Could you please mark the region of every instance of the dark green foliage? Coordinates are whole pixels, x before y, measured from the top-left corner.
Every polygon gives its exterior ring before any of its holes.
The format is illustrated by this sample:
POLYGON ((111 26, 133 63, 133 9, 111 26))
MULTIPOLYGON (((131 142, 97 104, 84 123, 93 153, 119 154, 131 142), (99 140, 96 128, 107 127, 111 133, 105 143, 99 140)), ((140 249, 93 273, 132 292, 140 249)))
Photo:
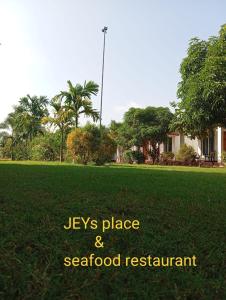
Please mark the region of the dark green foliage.
POLYGON ((169 125, 173 116, 169 109, 165 107, 146 107, 145 109, 137 108, 131 108, 125 113, 124 118, 124 122, 120 125, 118 125, 117 134, 118 132, 118 143, 126 149, 128 149, 133 146, 141 147, 145 141, 149 140, 154 147, 165 139, 167 134, 169 130, 169 125))
POLYGON ((133 162, 132 150, 125 150, 123 153, 123 162, 126 163, 132 164, 133 162))
POLYGON ((123 154, 124 162, 127 163, 137 163, 139 164, 144 163, 145 159, 143 154, 142 152, 138 150, 134 151, 130 150, 126 150, 126 152, 125 150, 123 154))
POLYGON ((187 57, 182 62, 180 70, 182 79, 178 86, 178 97, 181 101, 176 104, 174 102, 175 112, 175 117, 172 124, 172 129, 176 129, 192 136, 193 137, 201 137, 206 135, 209 129, 218 126, 226 126, 226 25, 223 25, 217 37, 212 37, 207 41, 203 41, 196 38, 192 39, 189 45, 187 57))
MULTIPOLYGON (((147 142, 150 142, 151 146, 151 151, 150 153, 154 163, 159 157, 159 146, 166 138, 169 131, 169 126, 172 119, 173 115, 168 108, 164 107, 146 107, 145 109, 137 108, 130 108, 125 114, 123 123, 118 125, 114 124, 112 125, 116 138, 115 138, 118 145, 122 146, 125 150, 129 150, 132 146, 136 146, 139 150, 141 146, 142 147, 147 147, 147 142)), ((145 152, 149 152, 148 147, 145 152)))
POLYGON ((30 158, 30 152, 29 143, 28 143, 24 141, 21 141, 16 144, 15 145, 13 148, 13 156, 14 160, 29 160, 30 158))
POLYGON ((144 159, 145 161, 143 153, 141 151, 135 150, 137 151, 132 151, 132 155, 133 161, 139 164, 144 163, 144 159))
POLYGON ((59 159, 60 153, 61 136, 59 131, 55 133, 53 133, 49 132, 44 135, 41 135, 36 137, 30 142, 29 147, 30 156, 28 157, 32 160, 36 160, 41 161, 41 160, 46 161, 54 161, 59 159))
POLYGON ((12 140, 11 136, 8 132, 4 131, 3 130, 0 134, 0 158, 3 159, 10 159, 12 155, 12 140))

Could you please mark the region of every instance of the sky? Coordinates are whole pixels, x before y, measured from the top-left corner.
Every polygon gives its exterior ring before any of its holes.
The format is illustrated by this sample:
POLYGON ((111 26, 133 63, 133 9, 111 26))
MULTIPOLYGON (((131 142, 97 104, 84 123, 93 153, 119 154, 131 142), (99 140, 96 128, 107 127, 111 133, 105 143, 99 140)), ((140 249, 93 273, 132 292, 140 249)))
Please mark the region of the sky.
MULTIPOLYGON (((8 113, 12 111, 12 106, 17 104, 20 98, 28 94, 33 95, 45 95, 50 99, 61 91, 67 89, 67 80, 71 80, 73 84, 91 80, 101 84, 102 51, 103 45, 103 34, 101 30, 104 26, 108 26, 106 41, 105 70, 103 100, 103 123, 107 125, 112 120, 120 121, 129 107, 164 106, 169 106, 169 102, 176 100, 177 85, 180 80, 179 66, 182 60, 186 55, 189 39, 196 36, 202 39, 206 39, 210 36, 217 35, 221 25, 226 23, 226 0, 154 0, 37 0, 0 0, 0 123, 4 120, 8 113)), ((99 110, 100 104, 100 92, 93 100, 93 107, 99 110)))

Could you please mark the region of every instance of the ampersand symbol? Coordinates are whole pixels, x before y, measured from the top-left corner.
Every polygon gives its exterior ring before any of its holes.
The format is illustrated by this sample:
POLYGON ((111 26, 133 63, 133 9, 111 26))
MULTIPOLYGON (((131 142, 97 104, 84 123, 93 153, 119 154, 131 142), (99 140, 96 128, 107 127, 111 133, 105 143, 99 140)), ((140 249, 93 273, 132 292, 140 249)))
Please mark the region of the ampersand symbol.
POLYGON ((105 243, 101 242, 102 238, 101 236, 96 236, 96 240, 95 245, 96 248, 103 248, 104 247, 103 244, 105 243))

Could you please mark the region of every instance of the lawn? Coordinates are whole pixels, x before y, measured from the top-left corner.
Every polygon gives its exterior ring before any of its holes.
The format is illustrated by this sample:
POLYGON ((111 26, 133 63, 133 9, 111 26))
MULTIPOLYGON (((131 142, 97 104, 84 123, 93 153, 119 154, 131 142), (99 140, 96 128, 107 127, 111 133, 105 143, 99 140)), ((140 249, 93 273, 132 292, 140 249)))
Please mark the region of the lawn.
POLYGON ((91 166, 77 166, 66 164, 22 162, 18 163, 0 162, 0 224, 1 228, 0 249, 0 299, 68 299, 92 299, 117 299, 121 300, 132 299, 176 299, 180 300, 209 299, 226 299, 225 256, 226 216, 226 168, 209 169, 186 167, 118 166, 95 167, 91 166), (154 256, 197 256, 197 267, 167 268, 135 267, 106 268, 64 267, 64 256, 84 256, 94 252, 100 256, 112 256, 119 253, 125 256, 141 256, 150 254, 154 256), (142 228, 135 231, 109 231, 103 234, 96 230, 66 231, 63 227, 70 216, 90 216, 99 220, 113 216, 123 219, 139 219, 142 228), (93 247, 96 234, 101 234, 106 246, 100 250, 93 247))

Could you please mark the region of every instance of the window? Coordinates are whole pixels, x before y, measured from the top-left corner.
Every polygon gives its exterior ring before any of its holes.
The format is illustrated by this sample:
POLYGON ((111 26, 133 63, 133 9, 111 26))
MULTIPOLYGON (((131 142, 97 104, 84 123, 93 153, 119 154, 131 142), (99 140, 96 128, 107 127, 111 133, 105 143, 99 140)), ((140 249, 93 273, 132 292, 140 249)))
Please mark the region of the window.
POLYGON ((214 134, 213 130, 212 130, 209 135, 209 149, 210 153, 213 152, 214 152, 214 134))
POLYGON ((205 155, 210 155, 212 151, 213 153, 214 151, 214 134, 213 129, 211 132, 210 130, 209 136, 203 139, 202 140, 202 154, 205 155))
POLYGON ((184 143, 184 135, 182 134, 180 134, 180 145, 183 145, 184 143))
POLYGON ((208 155, 209 154, 208 139, 210 138, 204 138, 202 141, 202 154, 204 155, 208 155))
POLYGON ((166 142, 164 144, 164 151, 167 152, 172 152, 172 137, 167 137, 166 142))

